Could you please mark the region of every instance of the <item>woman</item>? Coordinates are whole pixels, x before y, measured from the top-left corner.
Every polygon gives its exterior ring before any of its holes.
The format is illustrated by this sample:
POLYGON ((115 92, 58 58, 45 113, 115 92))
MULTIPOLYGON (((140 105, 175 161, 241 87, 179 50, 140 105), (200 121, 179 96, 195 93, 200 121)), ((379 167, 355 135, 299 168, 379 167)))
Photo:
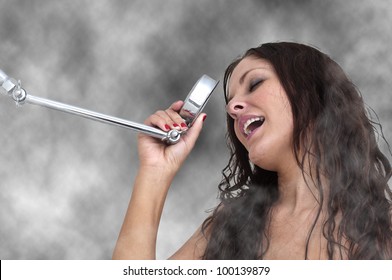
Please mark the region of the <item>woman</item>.
MULTIPOLYGON (((230 161, 223 171, 223 179, 219 187, 221 194, 221 203, 196 232, 172 257, 176 259, 392 259, 392 194, 388 184, 391 173, 391 166, 386 157, 377 146, 374 121, 369 120, 361 96, 338 65, 326 55, 311 47, 300 44, 283 42, 265 44, 249 50, 226 69, 224 80, 224 87, 227 104, 228 142, 231 154, 230 161)), ((177 145, 167 146, 145 135, 139 135, 140 166, 127 214, 114 253, 113 258, 154 259, 158 225, 166 194, 176 173, 191 150, 201 130, 206 115, 202 114, 177 145)), ((145 123, 167 130, 173 128, 186 129, 178 112, 183 102, 177 101, 166 111, 159 111, 147 119, 145 123)))

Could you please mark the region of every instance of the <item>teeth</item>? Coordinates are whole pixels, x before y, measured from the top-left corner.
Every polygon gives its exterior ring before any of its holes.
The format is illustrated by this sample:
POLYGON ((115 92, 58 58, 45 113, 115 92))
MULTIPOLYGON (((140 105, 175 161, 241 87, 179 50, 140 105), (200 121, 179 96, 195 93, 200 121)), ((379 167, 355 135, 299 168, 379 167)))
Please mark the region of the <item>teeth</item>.
POLYGON ((256 118, 252 118, 246 121, 243 127, 243 129, 244 133, 248 136, 252 131, 249 128, 250 124, 256 121, 264 121, 264 118, 260 117, 254 117, 256 118))

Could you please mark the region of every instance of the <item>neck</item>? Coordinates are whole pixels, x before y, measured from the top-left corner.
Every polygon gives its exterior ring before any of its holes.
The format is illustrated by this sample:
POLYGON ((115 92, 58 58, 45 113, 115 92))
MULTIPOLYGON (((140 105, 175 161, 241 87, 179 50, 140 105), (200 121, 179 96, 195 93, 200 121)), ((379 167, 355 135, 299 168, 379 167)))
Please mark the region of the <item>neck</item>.
MULTIPOLYGON (((311 178, 308 171, 303 172, 296 163, 287 167, 278 174, 279 201, 278 199, 276 206, 290 214, 294 214, 316 209, 318 209, 320 205, 321 197, 319 189, 314 179, 311 178)), ((324 198, 326 194, 324 190, 324 198)))

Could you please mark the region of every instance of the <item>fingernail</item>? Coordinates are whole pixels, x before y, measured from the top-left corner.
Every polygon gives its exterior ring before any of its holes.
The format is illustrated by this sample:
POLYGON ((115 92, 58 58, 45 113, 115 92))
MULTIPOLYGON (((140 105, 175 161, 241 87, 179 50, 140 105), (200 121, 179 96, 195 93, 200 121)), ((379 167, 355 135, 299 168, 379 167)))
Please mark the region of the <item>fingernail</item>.
POLYGON ((164 125, 166 126, 164 126, 167 131, 171 130, 170 129, 170 126, 166 124, 164 125))
POLYGON ((187 128, 187 125, 184 123, 182 123, 180 124, 182 128, 187 128))
POLYGON ((204 115, 202 121, 203 119, 203 122, 206 120, 207 116, 208 115, 204 115))
POLYGON ((179 125, 175 123, 172 125, 175 127, 179 127, 179 125))

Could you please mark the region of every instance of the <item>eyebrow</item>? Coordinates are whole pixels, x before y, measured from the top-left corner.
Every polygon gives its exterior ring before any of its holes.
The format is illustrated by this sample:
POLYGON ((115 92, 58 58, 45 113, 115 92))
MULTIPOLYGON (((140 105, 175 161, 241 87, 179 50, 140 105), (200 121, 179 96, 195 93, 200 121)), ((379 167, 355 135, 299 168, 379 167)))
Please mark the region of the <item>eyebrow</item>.
MULTIPOLYGON (((267 70, 271 70, 265 67, 256 67, 248 70, 244 73, 242 75, 239 80, 239 84, 241 85, 243 84, 246 77, 249 73, 255 70, 262 69, 267 70)), ((232 98, 232 96, 230 99, 230 93, 228 85, 229 83, 227 85, 227 91, 228 95, 226 97, 225 95, 226 101, 227 104, 232 98)), ((231 74, 230 77, 231 79, 231 74)))
POLYGON ((268 70, 269 70, 268 68, 264 67, 254 67, 256 68, 252 68, 248 70, 243 74, 239 80, 239 83, 242 85, 243 84, 246 77, 249 73, 255 70, 261 69, 268 70))

